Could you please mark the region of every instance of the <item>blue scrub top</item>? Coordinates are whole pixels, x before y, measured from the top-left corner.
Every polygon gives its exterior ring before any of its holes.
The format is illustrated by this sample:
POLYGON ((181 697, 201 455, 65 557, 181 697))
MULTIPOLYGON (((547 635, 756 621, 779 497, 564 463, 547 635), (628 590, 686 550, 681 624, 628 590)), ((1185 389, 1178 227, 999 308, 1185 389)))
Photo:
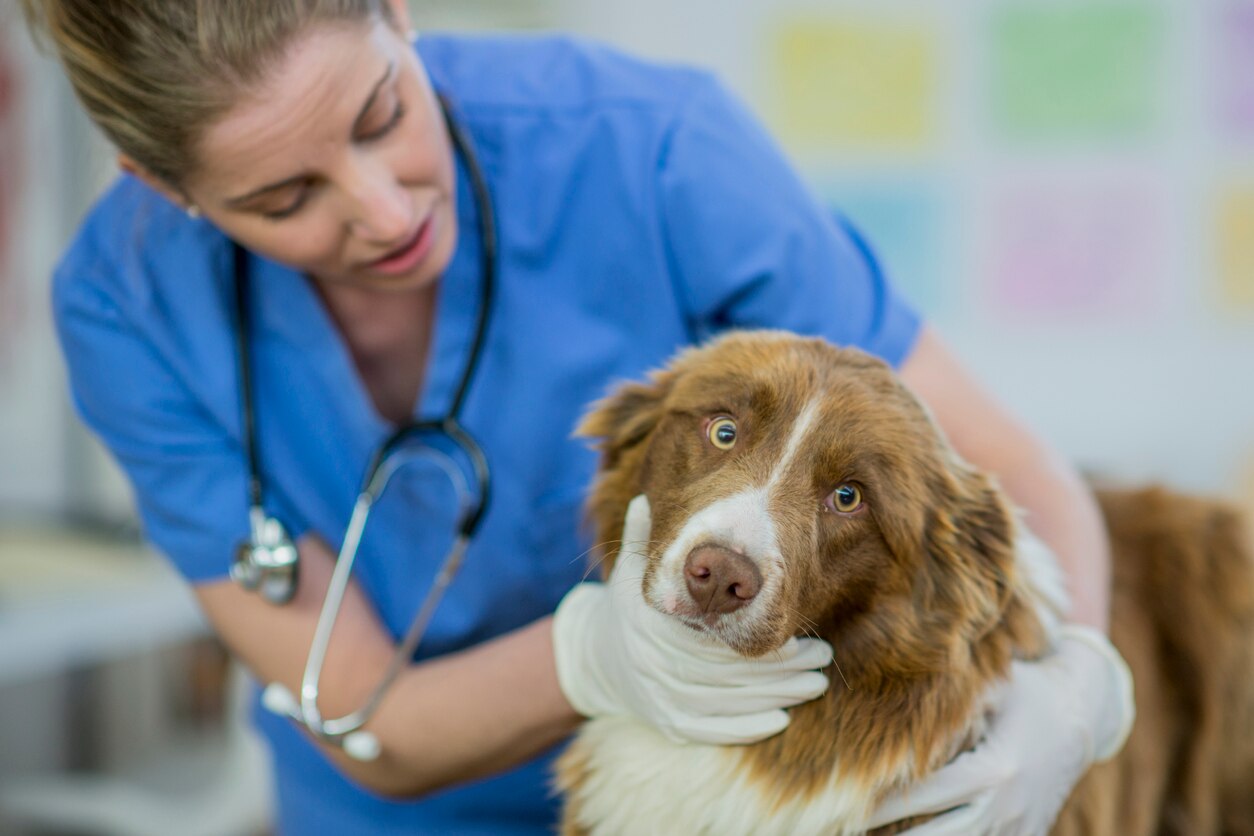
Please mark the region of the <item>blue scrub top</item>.
MULTIPOLYGON (((684 345, 732 327, 779 327, 862 347, 896 364, 909 352, 919 320, 890 287, 866 242, 811 194, 755 120, 711 76, 693 69, 644 63, 602 46, 569 38, 422 36, 416 46, 435 87, 448 96, 475 146, 493 197, 500 235, 499 281, 482 359, 463 410, 463 421, 484 447, 494 478, 491 508, 417 655, 422 659, 472 645, 544 617, 583 575, 590 541, 580 526, 581 506, 597 459, 571 432, 587 405, 620 380, 639 377, 684 345)), ((247 537, 246 483, 232 325, 230 245, 208 222, 192 219, 135 179, 123 176, 94 208, 56 272, 53 303, 76 406, 132 479, 145 534, 193 583, 225 576, 234 544, 247 537)), ((344 342, 305 277, 274 263, 254 259, 251 301, 258 437, 267 509, 298 535, 314 531, 332 545, 340 543, 369 456, 390 428, 373 408, 344 342)), ((537 834, 553 831, 556 803, 549 789, 550 755, 503 774, 408 803, 379 799, 343 779, 291 722, 258 710, 256 717, 275 754, 281 832, 296 834, 392 833, 537 834)), ((453 513, 444 488, 420 473, 389 489, 361 546, 356 577, 395 636, 405 631, 442 557, 453 513)), ((439 287, 433 346, 417 414, 440 416, 451 400, 472 339, 480 286, 479 222, 464 168, 458 161, 459 244, 439 287)))

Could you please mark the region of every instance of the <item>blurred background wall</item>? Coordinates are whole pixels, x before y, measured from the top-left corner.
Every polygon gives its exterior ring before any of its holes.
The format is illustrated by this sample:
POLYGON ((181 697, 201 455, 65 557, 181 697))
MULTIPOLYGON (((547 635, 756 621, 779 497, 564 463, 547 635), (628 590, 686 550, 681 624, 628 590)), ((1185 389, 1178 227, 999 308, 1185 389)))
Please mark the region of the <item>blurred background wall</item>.
MULTIPOLYGON (((1254 0, 617 0, 435 0, 411 3, 419 29, 563 30, 605 40, 645 56, 702 65, 719 73, 772 130, 817 192, 861 224, 907 295, 935 322, 978 376, 1055 446, 1090 470, 1121 481, 1157 480, 1254 504, 1254 0)), ((101 584, 88 567, 103 565, 83 531, 104 532, 135 554, 106 565, 141 566, 147 596, 166 599, 171 582, 136 545, 127 487, 71 413, 46 301, 51 266, 85 208, 113 174, 111 153, 87 126, 53 62, 35 53, 12 10, 0 0, 0 631, 15 602, 48 614, 66 603, 66 590, 101 584), (34 526, 51 541, 4 535, 34 526)), ((63 743, 67 714, 109 730, 143 723, 109 687, 83 686, 83 671, 170 653, 137 639, 97 656, 71 639, 63 656, 38 670, 19 685, 0 678, 0 723, 0 775, 75 759, 63 743)), ((171 702, 169 676, 126 677, 161 705, 171 702)), ((198 633, 194 615, 153 614, 180 641, 198 633)), ((117 733, 96 738, 118 748, 117 733)))
MULTIPOLYGON (((590 3, 571 0, 445 0, 412 4, 419 28, 565 30, 600 38, 647 56, 702 65, 717 71, 765 121, 817 191, 863 226, 898 281, 985 381, 1049 440, 1086 467, 1124 479, 1160 479, 1208 492, 1244 493, 1254 476, 1254 90, 1254 0, 966 0, 941 4, 920 0, 648 0, 590 3)), ((47 314, 48 271, 77 218, 112 171, 110 156, 85 126, 49 61, 32 56, 19 26, 7 21, 0 60, 0 208, 0 512, 125 518, 130 507, 125 488, 65 410, 64 385, 47 314)))

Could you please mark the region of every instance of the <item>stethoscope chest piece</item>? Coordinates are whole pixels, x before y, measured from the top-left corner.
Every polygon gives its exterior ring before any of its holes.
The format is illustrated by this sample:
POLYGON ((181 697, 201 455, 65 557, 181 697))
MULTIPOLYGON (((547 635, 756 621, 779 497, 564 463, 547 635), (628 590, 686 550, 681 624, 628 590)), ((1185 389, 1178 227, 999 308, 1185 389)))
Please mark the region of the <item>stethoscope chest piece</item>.
POLYGON ((245 589, 258 592, 270 604, 286 604, 295 594, 298 578, 298 550, 284 527, 277 519, 254 512, 251 516, 251 538, 237 546, 230 568, 230 576, 245 589))

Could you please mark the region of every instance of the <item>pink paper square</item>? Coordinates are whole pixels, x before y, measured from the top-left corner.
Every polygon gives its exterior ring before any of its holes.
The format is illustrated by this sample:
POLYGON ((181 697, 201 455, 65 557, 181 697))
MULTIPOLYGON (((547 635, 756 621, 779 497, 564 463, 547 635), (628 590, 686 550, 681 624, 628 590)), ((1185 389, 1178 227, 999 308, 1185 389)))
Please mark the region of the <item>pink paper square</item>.
POLYGON ((1163 236, 1160 206, 1154 191, 1145 184, 1122 182, 1100 184, 1079 182, 1067 184, 1045 183, 1010 186, 996 196, 992 208, 988 262, 991 302, 998 308, 1019 315, 1058 317, 1120 316, 1144 312, 1153 306, 1162 274, 1163 236))

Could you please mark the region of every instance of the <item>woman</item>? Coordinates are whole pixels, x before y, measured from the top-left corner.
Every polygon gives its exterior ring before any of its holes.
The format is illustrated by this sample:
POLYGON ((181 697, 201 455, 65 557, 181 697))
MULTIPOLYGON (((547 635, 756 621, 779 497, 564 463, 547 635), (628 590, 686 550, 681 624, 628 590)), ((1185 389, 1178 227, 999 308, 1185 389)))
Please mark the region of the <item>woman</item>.
MULTIPOLYGON (((639 611, 639 596, 581 581, 578 508, 596 461, 567 436, 583 407, 616 379, 638 376, 701 335, 729 326, 779 326, 861 346, 898 366, 966 456, 1000 476, 1069 569, 1076 621, 1105 626, 1108 560, 1096 507, 1079 479, 987 398, 885 282, 867 245, 816 205, 757 124, 704 74, 645 64, 595 46, 562 39, 410 38, 402 0, 297 0, 289 3, 140 0, 120 8, 90 0, 22 0, 29 17, 51 36, 84 106, 117 147, 125 175, 92 211, 56 272, 55 312, 77 406, 131 476, 147 536, 188 576, 215 631, 261 680, 296 689, 364 464, 391 426, 448 411, 471 345, 481 294, 482 231, 488 207, 475 198, 468 156, 454 151, 437 92, 468 136, 490 193, 500 238, 499 273, 485 342, 460 418, 481 443, 493 472, 493 503, 419 649, 367 725, 380 742, 381 757, 362 763, 313 740, 287 719, 261 712, 258 721, 274 752, 283 832, 546 832, 553 819, 544 755, 586 715, 632 711, 680 738, 746 743, 782 729, 785 708, 821 692, 828 648, 812 641, 757 667, 760 689, 739 685, 742 662, 639 611), (248 249, 252 281, 246 290, 263 505, 297 536, 301 571, 294 600, 276 607, 226 580, 231 545, 248 536, 247 471, 236 360, 231 241, 248 249)), ((1012 722, 999 723, 989 744, 943 771, 920 798, 994 828, 1042 829, 1119 717, 1056 717, 1071 693, 1102 709, 1118 704, 1108 655, 1071 641, 1027 688, 1010 687, 1005 716, 1055 717, 1067 729, 1040 745, 1012 722)), ((421 483, 375 512, 322 674, 319 705, 325 717, 357 709, 379 678, 431 579, 450 525, 439 499, 421 483)), ((910 798, 884 812, 891 819, 923 810, 910 798)))

